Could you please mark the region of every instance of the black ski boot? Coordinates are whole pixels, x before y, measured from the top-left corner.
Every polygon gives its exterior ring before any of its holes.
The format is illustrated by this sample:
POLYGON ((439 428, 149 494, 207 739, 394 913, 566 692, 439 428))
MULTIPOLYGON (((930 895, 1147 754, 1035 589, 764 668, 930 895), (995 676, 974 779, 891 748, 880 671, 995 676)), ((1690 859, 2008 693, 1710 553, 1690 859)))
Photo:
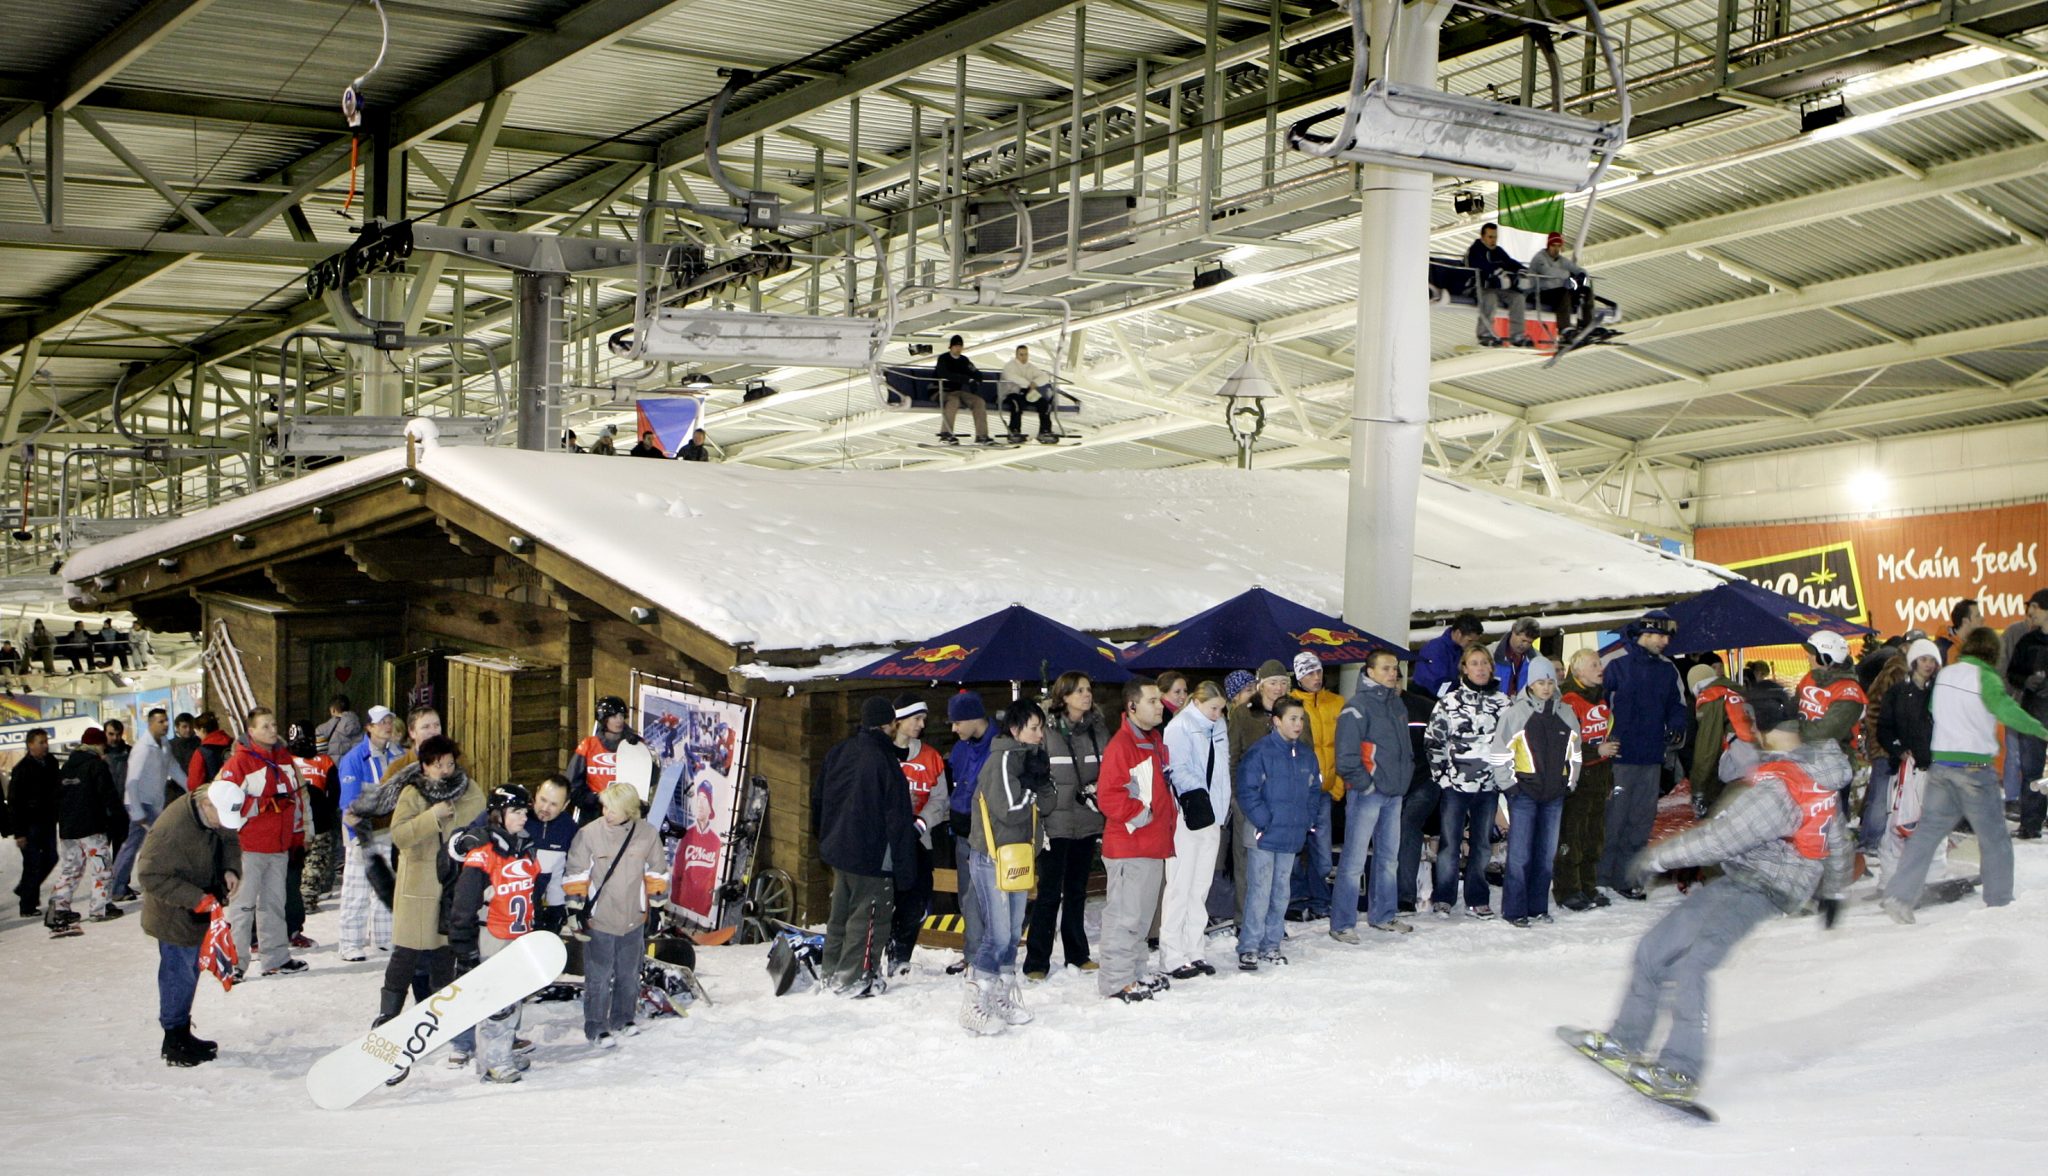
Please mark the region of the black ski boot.
POLYGON ((198 1038, 192 1034, 189 1023, 179 1031, 190 1046, 206 1055, 206 1060, 215 1060, 218 1055, 218 1046, 216 1042, 198 1038))
POLYGON ((186 1029, 166 1030, 160 1054, 166 1064, 173 1067, 188 1068, 203 1064, 214 1059, 215 1055, 200 1049, 186 1029))

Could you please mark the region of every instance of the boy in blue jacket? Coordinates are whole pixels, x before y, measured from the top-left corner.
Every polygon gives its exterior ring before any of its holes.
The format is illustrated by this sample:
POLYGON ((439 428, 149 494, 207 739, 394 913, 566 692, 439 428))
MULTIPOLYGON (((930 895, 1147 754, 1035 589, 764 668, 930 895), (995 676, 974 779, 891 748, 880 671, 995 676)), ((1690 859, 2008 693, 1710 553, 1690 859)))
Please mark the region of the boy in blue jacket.
POLYGON ((1287 695, 1276 702, 1271 720, 1272 730, 1249 749, 1240 765, 1236 801, 1253 839, 1246 852, 1247 878, 1244 909, 1237 944, 1240 970, 1257 971, 1261 963, 1274 967, 1288 962, 1280 950, 1289 891, 1287 882, 1293 859, 1302 850, 1312 832, 1316 796, 1321 788, 1321 771, 1313 746, 1304 739, 1307 717, 1299 699, 1287 695))

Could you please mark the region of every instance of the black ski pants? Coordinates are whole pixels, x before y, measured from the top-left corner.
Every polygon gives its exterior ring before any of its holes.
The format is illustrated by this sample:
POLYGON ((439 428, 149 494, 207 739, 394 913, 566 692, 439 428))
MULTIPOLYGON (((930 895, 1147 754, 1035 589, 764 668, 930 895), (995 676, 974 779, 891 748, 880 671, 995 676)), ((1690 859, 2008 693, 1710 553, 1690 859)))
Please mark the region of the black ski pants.
POLYGON ((1027 972, 1049 972, 1056 924, 1065 964, 1078 967, 1090 960, 1090 949, 1084 921, 1088 880, 1092 872, 1098 837, 1052 838, 1037 859, 1038 890, 1028 909, 1027 945, 1023 970, 1027 972))

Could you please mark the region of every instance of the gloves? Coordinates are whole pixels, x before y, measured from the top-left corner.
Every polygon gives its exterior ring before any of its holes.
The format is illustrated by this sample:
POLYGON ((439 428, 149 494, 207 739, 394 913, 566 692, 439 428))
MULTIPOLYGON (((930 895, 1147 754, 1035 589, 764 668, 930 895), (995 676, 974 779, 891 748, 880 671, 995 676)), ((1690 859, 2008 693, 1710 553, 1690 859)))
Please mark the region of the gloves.
POLYGON ((1077 791, 1077 797, 1088 809, 1099 813, 1100 811, 1097 801, 1097 785, 1093 782, 1082 784, 1077 791))
POLYGON ((1824 930, 1831 930, 1835 927, 1843 906, 1843 901, 1839 898, 1821 898, 1818 903, 1818 908, 1822 926, 1824 930))
POLYGON ((956 838, 966 838, 970 832, 970 819, 968 814, 964 812, 951 812, 949 819, 949 825, 956 838))
POLYGON ((209 894, 203 896, 193 908, 195 914, 208 915, 220 906, 219 902, 213 895, 209 894))

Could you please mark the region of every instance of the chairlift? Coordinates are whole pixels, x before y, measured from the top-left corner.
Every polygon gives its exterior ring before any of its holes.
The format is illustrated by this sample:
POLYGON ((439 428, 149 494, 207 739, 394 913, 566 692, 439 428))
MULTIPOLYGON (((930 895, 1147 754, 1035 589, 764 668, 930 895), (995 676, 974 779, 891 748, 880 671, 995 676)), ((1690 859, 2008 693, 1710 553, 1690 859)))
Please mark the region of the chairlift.
MULTIPOLYGON (((1386 76, 1387 44, 1369 44, 1364 0, 1353 0, 1354 71, 1350 97, 1342 111, 1328 111, 1296 123, 1288 132, 1289 147, 1317 157, 1494 180, 1515 185, 1564 193, 1582 192, 1598 183, 1626 141, 1630 99, 1616 52, 1595 3, 1585 4, 1588 25, 1601 50, 1618 97, 1619 118, 1608 121, 1443 92, 1425 84, 1397 83, 1386 76), (1312 128, 1341 113, 1342 121, 1334 135, 1318 135, 1312 128)), ((1457 4, 1516 19, 1544 29, 1570 26, 1508 12, 1468 0, 1451 0, 1457 4)), ((1557 94, 1555 54, 1545 53, 1553 73, 1553 94, 1557 94)), ((1379 39, 1390 42, 1393 29, 1379 39)))
POLYGON ((889 275, 887 243, 875 228, 860 219, 789 211, 772 194, 742 190, 727 177, 719 158, 722 118, 731 96, 755 78, 747 71, 733 70, 713 102, 708 118, 705 158, 710 178, 736 202, 722 207, 664 200, 646 203, 640 216, 634 329, 613 337, 613 350, 632 359, 691 364, 854 368, 873 369, 894 329, 897 293, 889 275), (885 294, 879 315, 824 315, 721 310, 710 304, 718 288, 789 268, 789 247, 778 242, 719 265, 705 265, 701 247, 679 242, 656 242, 657 219, 676 210, 733 222, 746 229, 777 231, 790 224, 856 230, 868 236, 885 294))

